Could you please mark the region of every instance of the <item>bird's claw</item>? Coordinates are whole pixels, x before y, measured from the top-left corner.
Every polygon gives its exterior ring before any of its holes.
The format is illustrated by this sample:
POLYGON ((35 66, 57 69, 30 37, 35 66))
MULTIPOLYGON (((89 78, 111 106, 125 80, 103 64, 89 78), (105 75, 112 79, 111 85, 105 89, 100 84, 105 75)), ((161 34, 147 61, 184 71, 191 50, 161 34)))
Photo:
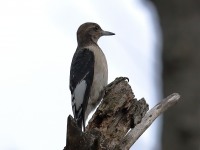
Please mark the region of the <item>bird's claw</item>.
POLYGON ((127 77, 117 77, 114 81, 107 85, 104 89, 105 94, 104 94, 105 96, 108 92, 109 91, 117 84, 121 82, 122 81, 123 81, 127 80, 129 83, 129 78, 127 77))
POLYGON ((118 83, 122 81, 127 80, 129 83, 129 78, 127 77, 119 77, 114 80, 118 80, 116 82, 118 83))

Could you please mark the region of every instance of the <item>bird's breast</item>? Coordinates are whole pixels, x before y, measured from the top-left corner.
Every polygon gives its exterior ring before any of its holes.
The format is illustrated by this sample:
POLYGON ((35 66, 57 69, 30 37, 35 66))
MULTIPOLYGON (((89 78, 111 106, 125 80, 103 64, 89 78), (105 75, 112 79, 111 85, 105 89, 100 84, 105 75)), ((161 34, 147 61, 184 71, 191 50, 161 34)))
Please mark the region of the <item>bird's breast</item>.
POLYGON ((107 84, 108 80, 108 70, 106 58, 103 52, 99 47, 95 45, 96 46, 91 46, 87 47, 94 53, 95 60, 94 69, 94 77, 91 89, 90 95, 91 103, 96 103, 97 99, 99 98, 99 94, 104 88, 107 84))

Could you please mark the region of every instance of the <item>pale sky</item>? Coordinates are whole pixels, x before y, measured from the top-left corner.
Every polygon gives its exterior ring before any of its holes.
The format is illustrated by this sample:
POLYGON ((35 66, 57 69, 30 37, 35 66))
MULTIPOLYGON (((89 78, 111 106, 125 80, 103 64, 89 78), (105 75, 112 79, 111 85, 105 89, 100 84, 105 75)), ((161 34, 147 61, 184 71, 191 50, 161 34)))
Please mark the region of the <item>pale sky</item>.
MULTIPOLYGON (((161 76, 160 47, 160 33, 156 32, 160 30, 157 22, 154 8, 151 4, 145 5, 139 0, 128 0, 124 1, 116 0, 112 0, 108 1, 104 0, 99 1, 91 0, 64 0, 7 0, 5 1, 0 1, 0 150, 62 150, 65 145, 66 135, 66 127, 67 115, 72 114, 71 107, 71 98, 69 88, 69 73, 71 60, 77 46, 76 37, 76 31, 81 24, 87 22, 96 22, 105 30, 115 32, 116 36, 102 37, 98 42, 105 54, 107 58, 109 69, 109 82, 120 76, 125 76, 129 77, 133 91, 138 99, 144 97, 152 108, 161 98, 161 85, 160 80, 161 76)), ((134 146, 134 149, 141 150, 159 150, 159 144, 160 142, 158 120, 145 133, 134 146)))

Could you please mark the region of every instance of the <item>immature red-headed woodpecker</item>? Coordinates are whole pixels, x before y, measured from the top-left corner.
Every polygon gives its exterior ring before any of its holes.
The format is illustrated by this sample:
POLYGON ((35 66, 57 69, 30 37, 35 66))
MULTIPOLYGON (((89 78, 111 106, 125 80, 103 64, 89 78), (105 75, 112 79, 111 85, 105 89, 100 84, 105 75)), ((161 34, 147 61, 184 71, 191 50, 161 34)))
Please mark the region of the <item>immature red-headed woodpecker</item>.
POLYGON ((108 73, 107 62, 104 54, 100 48, 97 43, 98 39, 102 36, 109 35, 114 35, 114 33, 102 30, 98 24, 89 22, 81 25, 78 29, 77 34, 77 38, 78 46, 73 57, 71 65, 70 74, 70 85, 71 95, 72 107, 73 113, 79 127, 85 131, 85 122, 90 112, 95 109, 95 108, 99 103, 102 98, 102 94, 104 89, 107 84, 108 77, 108 73))

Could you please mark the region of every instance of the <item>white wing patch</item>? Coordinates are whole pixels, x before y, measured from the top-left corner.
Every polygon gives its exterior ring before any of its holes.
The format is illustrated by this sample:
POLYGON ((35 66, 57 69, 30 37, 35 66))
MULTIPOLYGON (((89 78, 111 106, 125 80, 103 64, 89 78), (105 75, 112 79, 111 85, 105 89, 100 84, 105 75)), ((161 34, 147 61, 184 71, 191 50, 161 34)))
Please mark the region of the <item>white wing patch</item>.
POLYGON ((77 106, 75 107, 73 107, 73 112, 75 116, 75 108, 76 108, 78 111, 83 103, 84 98, 87 85, 86 81, 84 80, 82 80, 78 85, 77 83, 76 89, 75 87, 74 92, 72 98, 72 106, 77 106))

